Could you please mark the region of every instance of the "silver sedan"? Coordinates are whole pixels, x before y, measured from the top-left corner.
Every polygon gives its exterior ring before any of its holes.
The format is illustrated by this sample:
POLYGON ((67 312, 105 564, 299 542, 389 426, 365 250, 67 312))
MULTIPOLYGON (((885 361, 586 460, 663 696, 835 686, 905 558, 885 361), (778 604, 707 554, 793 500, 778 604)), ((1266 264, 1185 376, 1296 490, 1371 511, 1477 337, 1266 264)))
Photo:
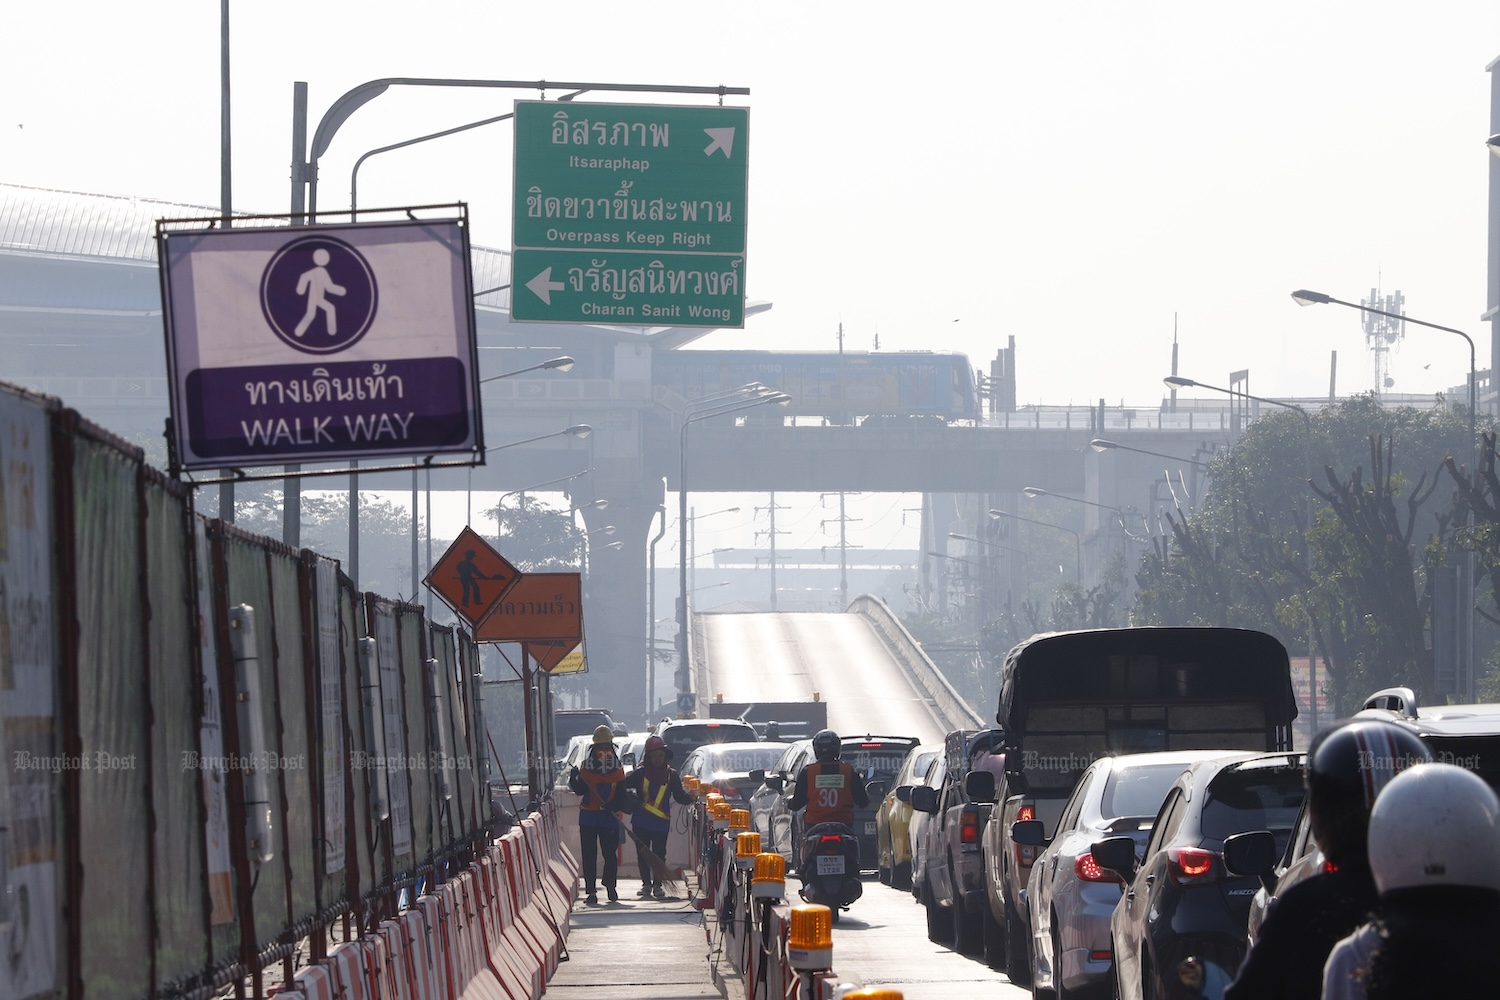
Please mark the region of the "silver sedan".
POLYGON ((1091 844, 1110 836, 1132 836, 1138 853, 1144 848, 1162 801, 1177 777, 1194 761, 1243 754, 1243 751, 1195 751, 1143 753, 1101 758, 1083 772, 1062 812, 1053 839, 1046 841, 1041 821, 1015 824, 1017 843, 1045 846, 1032 869, 1026 893, 1032 933, 1032 964, 1036 994, 1053 993, 1061 1000, 1095 986, 1107 991, 1112 980, 1113 960, 1110 943, 1110 918, 1123 890, 1116 874, 1100 868, 1091 855, 1091 844))

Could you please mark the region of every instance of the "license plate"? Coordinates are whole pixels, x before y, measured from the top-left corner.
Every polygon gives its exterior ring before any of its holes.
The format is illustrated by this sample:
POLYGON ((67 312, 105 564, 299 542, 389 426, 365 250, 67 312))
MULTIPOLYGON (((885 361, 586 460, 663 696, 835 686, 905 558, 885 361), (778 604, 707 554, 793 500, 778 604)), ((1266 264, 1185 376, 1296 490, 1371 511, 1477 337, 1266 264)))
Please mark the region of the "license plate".
POLYGON ((865 835, 870 836, 876 835, 876 821, 866 821, 864 825, 864 831, 865 835))
POLYGON ((819 855, 816 859, 816 869, 818 875, 841 875, 845 873, 845 858, 841 856, 829 855, 819 855))

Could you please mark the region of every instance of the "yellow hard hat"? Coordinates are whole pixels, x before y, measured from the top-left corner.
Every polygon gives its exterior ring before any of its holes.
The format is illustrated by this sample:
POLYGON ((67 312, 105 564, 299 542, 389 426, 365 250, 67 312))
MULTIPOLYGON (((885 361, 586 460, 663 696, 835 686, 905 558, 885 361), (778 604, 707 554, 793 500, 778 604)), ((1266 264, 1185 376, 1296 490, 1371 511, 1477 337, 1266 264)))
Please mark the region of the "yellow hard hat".
POLYGON ((592 742, 594 746, 603 745, 611 745, 614 741, 614 734, 609 726, 601 725, 593 732, 592 742))

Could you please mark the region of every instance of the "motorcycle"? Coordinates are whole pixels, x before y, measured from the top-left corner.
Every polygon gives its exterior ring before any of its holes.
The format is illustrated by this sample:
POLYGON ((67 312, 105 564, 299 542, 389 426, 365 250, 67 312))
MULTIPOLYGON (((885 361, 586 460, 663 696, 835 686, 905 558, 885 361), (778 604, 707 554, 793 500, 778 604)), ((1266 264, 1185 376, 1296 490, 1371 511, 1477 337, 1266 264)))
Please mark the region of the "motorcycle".
POLYGON ((821 823, 810 828, 805 835, 800 869, 802 882, 801 897, 805 902, 827 905, 831 911, 832 923, 838 923, 841 909, 846 909, 863 894, 860 874, 859 839, 851 827, 840 823, 821 823))

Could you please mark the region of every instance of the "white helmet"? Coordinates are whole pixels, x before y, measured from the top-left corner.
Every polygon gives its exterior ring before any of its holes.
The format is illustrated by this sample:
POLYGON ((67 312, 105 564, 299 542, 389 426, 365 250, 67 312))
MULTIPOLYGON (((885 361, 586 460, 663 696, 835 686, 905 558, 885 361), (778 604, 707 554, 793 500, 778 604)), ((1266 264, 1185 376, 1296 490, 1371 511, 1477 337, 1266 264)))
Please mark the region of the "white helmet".
POLYGON ((1370 814, 1368 841, 1370 866, 1379 892, 1428 886, 1471 886, 1500 891, 1500 799, 1482 779, 1464 768, 1444 763, 1420 763, 1394 776, 1380 793, 1370 814))

